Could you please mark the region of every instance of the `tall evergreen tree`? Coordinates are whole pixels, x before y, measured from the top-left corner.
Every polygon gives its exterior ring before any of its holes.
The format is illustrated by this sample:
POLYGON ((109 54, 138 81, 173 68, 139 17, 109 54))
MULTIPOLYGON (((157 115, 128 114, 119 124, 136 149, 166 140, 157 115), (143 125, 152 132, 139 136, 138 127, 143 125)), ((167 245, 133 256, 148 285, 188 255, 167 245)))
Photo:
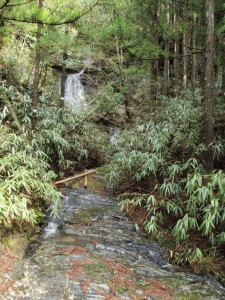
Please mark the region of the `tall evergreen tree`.
POLYGON ((205 112, 204 121, 204 139, 206 147, 207 147, 205 155, 205 163, 206 169, 208 173, 212 172, 213 168, 213 148, 212 144, 214 140, 214 67, 215 45, 215 32, 214 9, 214 0, 206 0, 205 12, 206 14, 206 56, 205 75, 204 98, 204 108, 205 112))

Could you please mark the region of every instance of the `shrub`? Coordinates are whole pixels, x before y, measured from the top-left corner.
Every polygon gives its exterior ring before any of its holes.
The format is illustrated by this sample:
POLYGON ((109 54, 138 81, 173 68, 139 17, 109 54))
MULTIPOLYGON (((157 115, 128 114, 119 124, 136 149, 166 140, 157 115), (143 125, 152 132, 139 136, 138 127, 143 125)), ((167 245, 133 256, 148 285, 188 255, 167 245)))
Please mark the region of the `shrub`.
MULTIPOLYGON (((62 109, 46 94, 39 95, 39 100, 36 126, 35 130, 32 130, 31 122, 32 118, 32 100, 27 93, 21 94, 15 87, 2 85, 3 91, 7 94, 21 124, 23 131, 29 138, 36 153, 40 151, 55 170, 62 173, 71 172, 75 169, 83 169, 102 160, 103 158, 104 146, 107 138, 97 125, 91 121, 93 117, 89 111, 72 111, 67 108, 62 109)), ((2 116, 6 125, 16 130, 16 125, 12 121, 4 107, 4 102, 2 102, 2 108, 5 112, 2 116)))
POLYGON ((51 200, 54 204, 55 210, 52 212, 55 213, 60 200, 60 193, 55 190, 51 183, 56 174, 48 170, 48 165, 43 158, 44 154, 40 152, 36 155, 31 147, 27 142, 22 135, 17 135, 9 130, 6 126, 0 125, 0 151, 1 155, 0 162, 0 221, 2 226, 11 228, 18 225, 20 227, 28 223, 33 224, 37 223, 43 215, 43 210, 51 200))
POLYGON ((84 113, 72 112, 66 109, 61 109, 49 101, 49 98, 45 95, 39 96, 39 103, 36 126, 35 129, 32 129, 32 101, 27 93, 22 94, 14 87, 1 84, 2 100, 0 103, 2 111, 1 115, 0 152, 1 156, 0 177, 0 221, 3 227, 23 226, 27 223, 35 224, 43 217, 43 212, 51 201, 55 203, 53 212, 57 214, 57 209, 60 198, 60 193, 53 187, 51 183, 56 176, 54 172, 49 170, 54 168, 63 177, 65 172, 71 172, 78 168, 85 168, 96 160, 100 160, 103 149, 104 136, 97 126, 92 122, 88 123, 84 122, 89 112, 84 113), (10 114, 6 105, 4 98, 8 99, 12 106, 17 117, 18 123, 10 114))
MULTIPOLYGON (((201 141, 202 130, 200 125, 202 117, 201 100, 199 90, 194 94, 188 91, 172 99, 162 99, 157 110, 151 116, 151 121, 140 122, 133 128, 120 135, 115 142, 115 152, 109 170, 109 176, 110 187, 120 192, 121 205, 123 209, 144 207, 147 215, 144 225, 146 232, 164 242, 170 250, 180 249, 176 252, 182 252, 182 261, 191 262, 197 258, 201 259, 205 250, 211 248, 219 249, 220 245, 225 241, 225 201, 224 197, 225 185, 225 174, 220 169, 208 175, 205 174, 203 163, 203 153, 205 149, 201 141), (187 243, 191 251, 185 251, 187 243), (196 242, 194 237, 198 237, 196 242)), ((214 155, 219 157, 224 148, 224 141, 218 139, 214 144, 214 155)))

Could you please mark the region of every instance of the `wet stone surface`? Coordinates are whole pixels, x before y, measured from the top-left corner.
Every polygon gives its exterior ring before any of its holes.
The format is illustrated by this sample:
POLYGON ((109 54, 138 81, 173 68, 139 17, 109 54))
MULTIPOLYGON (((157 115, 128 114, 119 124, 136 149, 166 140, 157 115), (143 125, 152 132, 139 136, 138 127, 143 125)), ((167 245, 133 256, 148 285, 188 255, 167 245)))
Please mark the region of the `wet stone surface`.
POLYGON ((130 299, 134 300, 155 299, 169 300, 176 299, 210 299, 214 300, 225 299, 225 290, 216 282, 206 277, 182 272, 169 264, 163 256, 157 244, 148 240, 142 235, 136 233, 134 226, 120 210, 114 200, 100 196, 84 189, 79 189, 75 191, 66 191, 60 215, 59 220, 50 220, 37 244, 33 251, 29 251, 29 256, 25 257, 20 268, 13 276, 13 283, 1 299, 47 300, 74 299, 91 299, 120 300, 130 299))

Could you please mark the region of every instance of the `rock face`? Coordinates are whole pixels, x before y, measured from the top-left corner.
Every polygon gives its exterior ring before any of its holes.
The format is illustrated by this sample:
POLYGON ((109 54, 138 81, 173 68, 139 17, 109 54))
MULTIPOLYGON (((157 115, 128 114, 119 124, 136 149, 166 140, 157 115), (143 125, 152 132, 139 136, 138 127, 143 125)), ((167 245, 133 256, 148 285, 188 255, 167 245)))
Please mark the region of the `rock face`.
POLYGON ((163 256, 157 244, 149 240, 141 234, 137 234, 134 226, 119 209, 115 200, 100 196, 84 189, 79 189, 75 191, 66 191, 58 220, 51 220, 42 235, 34 252, 29 257, 25 257, 22 265, 14 277, 14 283, 1 299, 13 299, 36 300, 85 299, 96 300, 103 299, 107 300, 126 299, 138 300, 151 299, 161 299, 165 300, 180 299, 203 299, 214 300, 225 299, 225 291, 218 283, 206 277, 182 272, 169 264, 163 256))

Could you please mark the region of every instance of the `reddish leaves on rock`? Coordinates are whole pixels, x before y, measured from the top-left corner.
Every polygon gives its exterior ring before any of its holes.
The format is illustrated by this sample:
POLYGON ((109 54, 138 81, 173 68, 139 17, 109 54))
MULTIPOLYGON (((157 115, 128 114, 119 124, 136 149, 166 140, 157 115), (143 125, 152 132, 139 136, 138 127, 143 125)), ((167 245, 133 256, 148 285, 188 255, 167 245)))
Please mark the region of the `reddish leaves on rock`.
POLYGON ((86 249, 80 246, 75 246, 77 247, 69 248, 65 248, 61 250, 55 251, 50 253, 49 256, 65 255, 73 254, 77 254, 86 253, 87 251, 86 249))
POLYGON ((67 271, 67 275, 69 275, 71 277, 76 278, 80 277, 81 273, 83 273, 83 267, 82 267, 80 262, 73 262, 71 265, 71 269, 68 273, 67 271))
POLYGON ((13 288, 14 280, 10 280, 6 278, 6 273, 14 271, 18 257, 13 255, 12 254, 8 248, 6 249, 1 249, 0 252, 0 277, 2 282, 0 282, 0 295, 2 295, 6 292, 11 288, 13 288))
POLYGON ((71 267, 70 271, 67 272, 67 276, 68 275, 71 277, 75 278, 79 278, 82 273, 83 273, 83 269, 82 264, 80 261, 74 261, 71 263, 71 267))
POLYGON ((113 273, 112 280, 110 286, 110 294, 106 295, 105 296, 104 300, 118 300, 118 299, 122 300, 124 298, 117 296, 121 290, 125 292, 133 300, 143 300, 148 299, 149 296, 154 296, 161 299, 168 300, 173 300, 172 294, 174 290, 169 287, 165 285, 160 281, 156 279, 150 278, 145 279, 146 285, 141 288, 138 284, 133 271, 122 263, 112 261, 104 258, 100 258, 100 261, 108 267, 109 271, 113 273), (139 290, 139 292, 136 291, 139 290))
MULTIPOLYGON (((81 279, 84 275, 84 266, 87 265, 93 265, 94 263, 93 261, 89 259, 84 259, 80 260, 76 259, 78 260, 73 260, 71 263, 71 267, 69 272, 66 274, 75 279, 80 280, 80 287, 82 291, 83 292, 87 292, 88 289, 90 285, 90 280, 86 278, 85 279, 81 279)), ((82 247, 74 247, 72 253, 85 253, 86 251, 83 247, 83 250, 82 247), (85 250, 85 252, 83 251, 85 250)))
POLYGON ((86 292, 88 289, 90 285, 90 280, 89 279, 85 279, 80 282, 80 287, 83 292, 86 292))
POLYGON ((172 295, 172 294, 174 291, 175 290, 163 284, 158 280, 153 278, 149 278, 145 281, 150 284, 146 287, 145 287, 143 296, 146 297, 142 299, 147 299, 148 296, 152 295, 156 297, 158 297, 165 300, 172 300, 174 299, 172 295))
POLYGON ((80 278, 84 272, 84 270, 83 266, 88 265, 92 265, 95 263, 91 260, 87 259, 83 259, 81 260, 73 260, 71 263, 71 267, 69 271, 66 273, 71 277, 76 278, 80 278))
POLYGON ((126 298, 117 297, 112 295, 106 295, 104 298, 104 300, 122 300, 126 298))
POLYGON ((16 261, 17 257, 12 255, 12 254, 8 252, 10 251, 5 250, 0 253, 1 254, 0 261, 0 273, 7 271, 11 271, 13 270, 12 267, 16 261))
POLYGON ((98 244, 99 244, 95 239, 92 243, 92 244, 94 247, 95 249, 98 244))
MULTIPOLYGON (((121 295, 120 297, 121 292, 126 294, 133 300, 143 300, 147 299, 151 296, 166 300, 172 300, 174 299, 172 295, 174 290, 161 282, 161 281, 154 278, 146 278, 144 286, 140 286, 134 273, 131 269, 124 264, 120 262, 116 262, 112 260, 101 257, 96 258, 101 264, 105 266, 112 275, 111 282, 109 285, 109 293, 107 294, 98 290, 99 295, 104 296, 104 300, 122 300, 121 295)), ((88 290, 91 281, 86 277, 85 272, 85 265, 96 265, 95 261, 88 259, 78 259, 72 261, 70 270, 67 274, 71 277, 75 279, 80 280, 80 287, 83 292, 85 292, 88 290)), ((75 247, 71 249, 68 249, 67 252, 71 254, 82 253, 86 253, 86 249, 79 247, 75 247)))
POLYGON ((14 282, 13 280, 7 280, 6 282, 2 283, 0 283, 0 294, 4 294, 5 292, 9 290, 9 288, 11 288, 13 286, 14 282))
POLYGON ((101 258, 100 260, 107 266, 109 270, 115 274, 118 273, 123 273, 129 275, 133 275, 133 271, 127 267, 122 263, 115 262, 109 259, 101 258))
POLYGON ((77 247, 69 248, 70 249, 66 248, 64 251, 65 253, 72 254, 77 254, 86 253, 87 251, 86 249, 80 246, 75 246, 77 247))

